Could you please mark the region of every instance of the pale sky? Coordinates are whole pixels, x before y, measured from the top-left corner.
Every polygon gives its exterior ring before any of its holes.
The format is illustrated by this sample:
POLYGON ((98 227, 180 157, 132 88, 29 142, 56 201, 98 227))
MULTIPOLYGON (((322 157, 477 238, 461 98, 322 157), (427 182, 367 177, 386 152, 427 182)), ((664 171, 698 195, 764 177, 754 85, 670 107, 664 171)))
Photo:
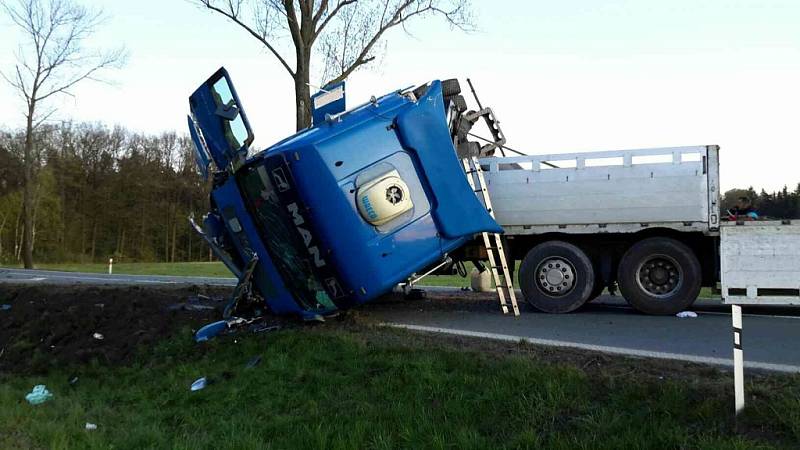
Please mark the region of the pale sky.
MULTIPOLYGON (((501 121, 510 146, 532 154, 713 144, 721 145, 722 189, 751 185, 773 191, 788 183, 791 190, 800 180, 800 16, 800 0, 559 0, 498 1, 472 0, 477 32, 467 34, 450 29, 439 20, 417 22, 411 25, 412 37, 399 30, 388 34, 388 51, 380 63, 356 73, 348 81, 349 107, 376 95, 436 78, 471 78, 484 104, 493 107, 501 121)), ((87 82, 61 101, 58 118, 101 122, 146 132, 185 131, 188 94, 221 65, 230 71, 254 130, 258 147, 265 147, 295 131, 292 80, 278 62, 259 47, 258 42, 233 25, 183 0, 95 1, 82 2, 105 10, 110 19, 88 44, 101 47, 125 45, 130 54, 126 68, 107 74, 115 85, 87 82)), ((0 127, 22 127, 21 102, 8 85, 0 85, 0 127)), ((0 71, 12 70, 18 37, 4 16, 0 20, 0 71)), ((289 55, 289 41, 282 44, 289 55)))

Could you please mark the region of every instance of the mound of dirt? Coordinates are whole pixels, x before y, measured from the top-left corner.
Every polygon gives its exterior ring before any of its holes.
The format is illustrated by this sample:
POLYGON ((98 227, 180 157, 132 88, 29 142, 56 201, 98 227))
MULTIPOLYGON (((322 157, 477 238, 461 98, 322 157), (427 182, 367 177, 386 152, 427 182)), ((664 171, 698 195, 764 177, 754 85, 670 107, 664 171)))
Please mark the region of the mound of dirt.
POLYGON ((196 329, 207 323, 221 318, 221 311, 231 292, 231 288, 207 286, 55 286, 3 285, 0 289, 0 305, 11 305, 0 310, 0 372, 44 372, 50 368, 88 362, 95 359, 104 364, 118 364, 130 361, 138 348, 159 342, 186 326, 196 329))

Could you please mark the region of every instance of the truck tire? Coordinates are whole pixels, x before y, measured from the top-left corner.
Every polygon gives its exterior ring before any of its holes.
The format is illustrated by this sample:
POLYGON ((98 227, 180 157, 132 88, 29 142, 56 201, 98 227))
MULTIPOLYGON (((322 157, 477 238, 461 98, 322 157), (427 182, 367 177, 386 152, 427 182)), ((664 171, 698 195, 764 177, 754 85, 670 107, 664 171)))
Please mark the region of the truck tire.
POLYGON ((442 90, 442 95, 446 98, 457 95, 461 93, 460 82, 456 79, 446 79, 441 82, 442 90))
POLYGON ((623 256, 620 262, 617 277, 621 294, 635 309, 646 314, 669 315, 682 311, 693 303, 700 292, 702 275, 700 263, 691 249, 679 241, 670 238, 656 237, 642 240, 633 245, 623 256))
POLYGON ((590 260, 582 250, 574 245, 563 241, 549 241, 540 244, 529 251, 525 257, 520 267, 519 282, 525 298, 532 306, 542 311, 550 313, 565 313, 573 311, 583 305, 588 299, 594 287, 595 272, 590 260))

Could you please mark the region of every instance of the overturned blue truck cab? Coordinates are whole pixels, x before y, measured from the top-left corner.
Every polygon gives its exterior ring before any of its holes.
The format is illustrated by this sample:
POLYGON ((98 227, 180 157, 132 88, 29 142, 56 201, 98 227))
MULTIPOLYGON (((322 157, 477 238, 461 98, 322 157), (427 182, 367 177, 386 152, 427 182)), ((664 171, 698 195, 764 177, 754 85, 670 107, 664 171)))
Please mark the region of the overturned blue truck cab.
POLYGON ((313 318, 370 301, 388 292, 415 273, 435 265, 483 231, 503 232, 470 188, 453 144, 446 116, 447 106, 439 80, 413 89, 394 91, 345 112, 343 85, 328 89, 313 98, 314 125, 259 152, 249 151, 254 136, 228 73, 222 68, 199 87, 190 97, 189 129, 196 147, 199 172, 213 180, 209 211, 195 228, 240 281, 226 313, 227 318, 244 316, 246 309, 313 318))

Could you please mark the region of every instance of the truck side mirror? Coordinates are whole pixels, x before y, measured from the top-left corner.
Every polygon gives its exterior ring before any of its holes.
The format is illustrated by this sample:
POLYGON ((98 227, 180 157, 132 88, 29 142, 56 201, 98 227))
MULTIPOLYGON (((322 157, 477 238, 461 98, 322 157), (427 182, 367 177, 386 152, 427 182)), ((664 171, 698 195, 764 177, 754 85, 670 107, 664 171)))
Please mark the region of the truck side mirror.
POLYGON ((235 162, 247 154, 248 149, 254 138, 251 128, 226 69, 221 68, 196 90, 190 98, 190 105, 193 116, 202 134, 203 140, 216 166, 221 170, 227 168, 230 163, 235 162))

